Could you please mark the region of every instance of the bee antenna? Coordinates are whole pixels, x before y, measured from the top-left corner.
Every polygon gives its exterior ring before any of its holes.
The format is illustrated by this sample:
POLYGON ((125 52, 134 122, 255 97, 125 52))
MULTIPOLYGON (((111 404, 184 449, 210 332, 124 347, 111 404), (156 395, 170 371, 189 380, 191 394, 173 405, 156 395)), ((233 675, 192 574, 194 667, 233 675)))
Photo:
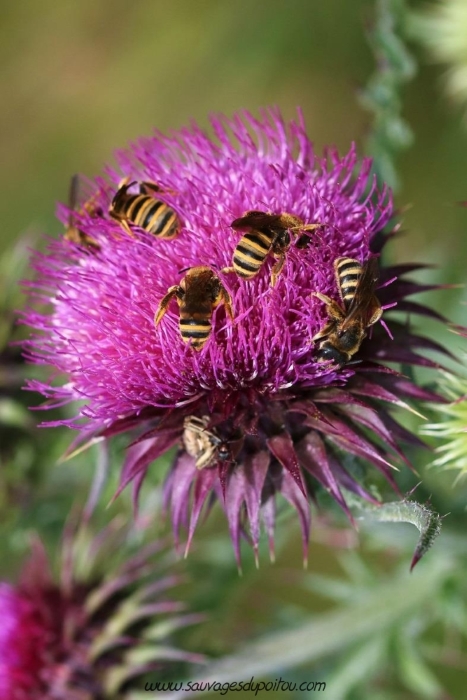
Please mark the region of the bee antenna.
POLYGON ((188 270, 192 269, 193 266, 189 266, 178 270, 178 274, 181 274, 188 271, 188 270))
POLYGON ((350 361, 345 363, 346 368, 348 366, 357 365, 362 363, 362 360, 352 360, 350 361))

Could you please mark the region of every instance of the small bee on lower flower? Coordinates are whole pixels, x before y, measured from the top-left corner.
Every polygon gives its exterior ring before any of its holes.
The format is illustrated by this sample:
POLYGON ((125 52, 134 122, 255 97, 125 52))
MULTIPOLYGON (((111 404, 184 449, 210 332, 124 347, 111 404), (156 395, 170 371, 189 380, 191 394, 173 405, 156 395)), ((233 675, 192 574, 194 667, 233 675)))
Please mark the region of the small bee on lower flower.
MULTIPOLYGON (((237 230, 246 230, 235 249, 233 257, 233 267, 224 269, 227 271, 235 271, 241 278, 249 280, 258 274, 267 257, 271 252, 277 260, 271 271, 271 286, 274 286, 285 262, 286 253, 291 245, 291 233, 311 231, 319 227, 323 224, 305 224, 302 219, 297 216, 284 212, 278 215, 270 214, 260 211, 247 211, 244 215, 231 223, 231 227, 237 230)), ((300 239, 300 247, 304 247, 305 242, 303 235, 300 239)))
POLYGON ((341 366, 349 362, 353 356, 357 353, 366 334, 367 328, 376 323, 382 317, 382 310, 381 305, 374 292, 376 282, 378 278, 377 263, 375 258, 370 258, 363 266, 355 259, 342 257, 333 261, 337 284, 343 307, 325 295, 320 293, 313 294, 326 304, 326 310, 329 316, 329 320, 321 331, 313 337, 313 341, 321 340, 318 351, 318 358, 323 361, 330 360, 341 366))
POLYGON ((184 425, 183 442, 186 450, 189 455, 196 458, 196 468, 200 470, 213 465, 218 462, 228 461, 232 458, 231 451, 227 441, 222 439, 213 432, 207 429, 210 421, 209 415, 201 418, 194 416, 187 416, 184 420, 184 425))
POLYGON ((178 303, 180 311, 179 325, 181 337, 185 343, 191 342, 194 350, 199 351, 203 348, 209 337, 212 329, 211 319, 214 308, 224 302, 227 315, 233 320, 233 314, 231 297, 219 279, 208 266, 197 266, 187 270, 185 276, 178 285, 171 286, 160 302, 155 315, 155 326, 157 326, 166 312, 171 299, 175 297, 178 303))
POLYGON ((85 247, 96 252, 100 250, 100 245, 92 238, 77 227, 75 217, 76 213, 86 213, 91 216, 96 217, 103 216, 103 211, 97 204, 98 192, 90 196, 79 206, 80 192, 80 181, 78 175, 73 175, 70 182, 69 199, 69 217, 64 236, 65 240, 85 247))

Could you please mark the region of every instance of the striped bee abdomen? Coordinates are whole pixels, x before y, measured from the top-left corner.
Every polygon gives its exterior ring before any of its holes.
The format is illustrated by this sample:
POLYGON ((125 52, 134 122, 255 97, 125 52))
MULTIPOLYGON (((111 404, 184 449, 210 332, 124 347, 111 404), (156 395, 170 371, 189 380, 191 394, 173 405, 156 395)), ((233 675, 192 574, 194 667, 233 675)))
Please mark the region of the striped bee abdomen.
POLYGON ((273 238, 273 234, 268 232, 253 230, 245 234, 240 240, 235 249, 233 257, 233 266, 236 273, 241 277, 245 279, 251 278, 257 274, 271 249, 273 238))
POLYGON ((202 348, 208 339, 211 331, 212 326, 210 318, 196 318, 182 314, 181 315, 179 321, 180 334, 184 342, 187 343, 191 340, 192 347, 198 350, 202 348))
POLYGON ((343 257, 335 260, 334 266, 340 294, 345 308, 347 309, 354 298, 357 286, 362 275, 362 266, 357 260, 343 257))
POLYGON ((165 203, 149 195, 143 194, 129 196, 127 201, 121 212, 129 221, 142 228, 146 231, 161 238, 171 239, 177 235, 180 227, 178 218, 175 212, 165 203))

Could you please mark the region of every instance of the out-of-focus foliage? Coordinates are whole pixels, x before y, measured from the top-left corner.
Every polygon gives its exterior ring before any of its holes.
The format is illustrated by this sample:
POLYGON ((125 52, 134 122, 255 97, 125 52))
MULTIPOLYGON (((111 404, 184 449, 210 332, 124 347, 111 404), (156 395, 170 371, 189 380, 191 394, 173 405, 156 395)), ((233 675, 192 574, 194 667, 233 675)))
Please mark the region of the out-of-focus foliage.
POLYGON ((465 107, 467 103, 467 3, 463 0, 433 0, 424 5, 421 11, 412 14, 408 23, 408 31, 411 37, 419 41, 427 50, 432 60, 443 65, 444 69, 443 80, 447 93, 453 100, 465 107))
POLYGON ((458 478, 464 477, 467 472, 467 379, 445 372, 439 388, 450 402, 433 408, 435 421, 422 426, 421 434, 434 437, 435 451, 439 456, 433 461, 432 466, 438 469, 453 469, 459 471, 458 478))
MULTIPOLYGON (((22 232, 32 230, 60 236, 63 231, 54 218, 54 202, 67 197, 70 176, 75 172, 98 173, 115 148, 156 128, 178 128, 194 116, 205 127, 209 111, 230 114, 243 107, 255 113, 261 105, 277 104, 288 118, 300 104, 318 151, 328 142, 345 151, 351 140, 366 144, 390 179, 393 167, 403 186, 395 199, 399 207, 412 206, 404 215, 404 236, 394 241, 395 261, 420 260, 440 266, 418 273, 427 284, 464 282, 467 257, 467 210, 455 204, 467 199, 467 132, 441 94, 438 68, 425 62, 426 54, 408 42, 404 13, 409 3, 336 0, 325 2, 270 0, 228 2, 216 0, 167 2, 144 0, 130 5, 120 0, 61 2, 27 0, 2 6, 0 84, 2 93, 1 248, 6 253, 0 264, 0 576, 11 579, 28 549, 30 532, 38 529, 50 550, 56 547, 72 503, 86 500, 100 448, 96 445, 67 462, 58 463, 74 436, 71 430, 37 428, 42 412, 26 410, 40 399, 21 390, 24 376, 40 371, 24 365, 16 346, 8 345, 26 331, 13 327, 14 308, 22 305, 14 281, 24 276, 27 258, 22 232), (415 136, 410 150, 401 149, 407 142, 407 122, 415 136), (358 104, 362 91, 372 115, 358 104), (364 34, 371 36, 371 51, 364 34)), ((250 552, 245 548, 243 575, 239 578, 222 517, 206 522, 186 562, 181 560, 174 569, 191 575, 183 593, 190 609, 207 613, 207 623, 183 632, 181 646, 216 657, 234 655, 218 664, 254 664, 263 649, 260 674, 292 680, 324 680, 331 700, 403 700, 415 698, 464 698, 466 683, 466 574, 465 543, 467 488, 461 479, 453 492, 451 475, 438 467, 425 468, 434 458, 428 451, 411 449, 407 452, 419 475, 402 472, 396 477, 403 494, 423 479, 415 494, 420 503, 431 497, 432 509, 444 516, 443 533, 411 575, 408 570, 415 543, 413 529, 397 523, 361 527, 360 542, 322 493, 310 553, 310 572, 302 572, 299 529, 280 527, 276 564, 256 570, 250 552), (246 654, 238 656, 248 639, 253 639, 246 654)), ((436 56, 459 69, 464 63, 463 0, 432 4, 438 14, 458 11, 455 22, 427 20, 424 31, 436 56)), ((118 512, 131 515, 127 493, 109 506, 126 446, 115 439, 109 456, 111 469, 99 501, 99 518, 106 523, 118 512)), ((465 290, 431 291, 433 306, 458 323, 465 324, 465 290)), ((156 497, 166 464, 152 468, 144 495, 156 497)), ((465 340, 446 331, 443 338, 457 358, 463 358, 465 340)), ((419 16, 431 3, 412 1, 409 8, 419 16)), ((419 332, 429 336, 433 329, 428 319, 419 332)), ((453 426, 454 417, 445 413, 437 419, 453 426)), ((68 414, 57 410, 56 419, 68 414)))
MULTIPOLYGON (((388 697, 441 698, 446 687, 442 664, 452 665, 460 673, 465 662, 466 624, 467 620, 465 568, 467 564, 462 537, 442 536, 444 546, 435 557, 426 559, 420 566, 419 575, 410 575, 401 565, 401 554, 411 547, 407 531, 379 527, 366 532, 367 555, 371 553, 371 565, 354 552, 339 553, 337 557, 340 572, 294 575, 295 600, 289 599, 289 628, 245 644, 233 655, 214 662, 198 677, 204 681, 229 682, 257 678, 296 680, 327 680, 326 692, 335 700, 373 698, 378 689, 388 697), (313 615, 303 623, 309 609, 299 600, 304 590, 316 597, 330 601, 331 606, 324 612, 313 615)), ((290 583, 286 572, 280 570, 279 578, 290 583)), ((173 700, 184 695, 180 693, 167 696, 173 700)))
POLYGON ((374 168, 380 180, 395 189, 399 190, 399 181, 394 160, 395 154, 411 145, 413 140, 413 134, 407 122, 402 116, 402 87, 415 76, 416 64, 406 47, 401 37, 401 32, 407 12, 406 0, 377 0, 375 15, 368 32, 368 39, 375 57, 376 69, 360 96, 361 105, 373 113, 373 125, 367 141, 367 151, 374 159, 374 168))

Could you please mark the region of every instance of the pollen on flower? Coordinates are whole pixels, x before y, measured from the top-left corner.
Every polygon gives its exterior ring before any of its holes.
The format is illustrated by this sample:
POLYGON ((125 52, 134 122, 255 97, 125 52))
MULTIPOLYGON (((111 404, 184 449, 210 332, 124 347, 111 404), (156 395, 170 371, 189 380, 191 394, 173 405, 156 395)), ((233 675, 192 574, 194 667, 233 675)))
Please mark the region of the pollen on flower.
MULTIPOLYGON (((240 534, 247 520, 253 545, 257 549, 262 519, 272 548, 276 494, 280 493, 299 513, 305 549, 309 534, 309 498, 318 483, 347 511, 342 488, 350 489, 367 498, 372 498, 345 469, 339 457, 343 450, 374 465, 394 487, 391 460, 404 459, 399 442, 417 440, 387 412, 391 404, 406 405, 405 398, 426 399, 435 397, 381 362, 437 365, 417 353, 419 347, 436 347, 431 341, 412 335, 404 323, 389 322, 390 336, 380 325, 381 311, 397 303, 399 310, 423 314, 431 311, 404 298, 422 288, 402 278, 414 266, 383 267, 378 255, 396 227, 384 233, 393 215, 391 191, 377 188, 369 159, 358 160, 355 147, 341 157, 333 147, 316 156, 301 119, 286 125, 278 112, 271 109, 259 120, 247 113, 229 119, 212 119, 213 139, 195 125, 172 136, 154 135, 117 154, 118 167, 95 182, 93 211, 83 206, 74 213, 80 231, 95 242, 94 248, 67 240, 54 241, 33 262, 38 275, 30 290, 33 298, 51 305, 49 312, 31 309, 24 320, 39 332, 24 345, 29 359, 55 367, 50 384, 30 381, 29 388, 42 392, 53 406, 78 399, 84 403, 72 425, 81 427, 83 440, 130 430, 137 439, 124 463, 120 489, 133 482, 135 500, 149 465, 175 443, 180 447, 164 488, 176 535, 186 525, 190 542, 202 508, 214 491, 224 508, 238 558, 240 534), (186 419, 203 426, 196 434, 197 453, 186 452, 186 419), (177 235, 164 238, 161 210, 176 214, 177 235), (127 185, 116 217, 106 213, 119 195, 122 179, 127 185), (341 259, 351 260, 353 274, 336 274, 341 259), (202 281, 193 271, 205 269, 202 281)), ((66 226, 70 213, 62 206, 59 213, 66 226)))

